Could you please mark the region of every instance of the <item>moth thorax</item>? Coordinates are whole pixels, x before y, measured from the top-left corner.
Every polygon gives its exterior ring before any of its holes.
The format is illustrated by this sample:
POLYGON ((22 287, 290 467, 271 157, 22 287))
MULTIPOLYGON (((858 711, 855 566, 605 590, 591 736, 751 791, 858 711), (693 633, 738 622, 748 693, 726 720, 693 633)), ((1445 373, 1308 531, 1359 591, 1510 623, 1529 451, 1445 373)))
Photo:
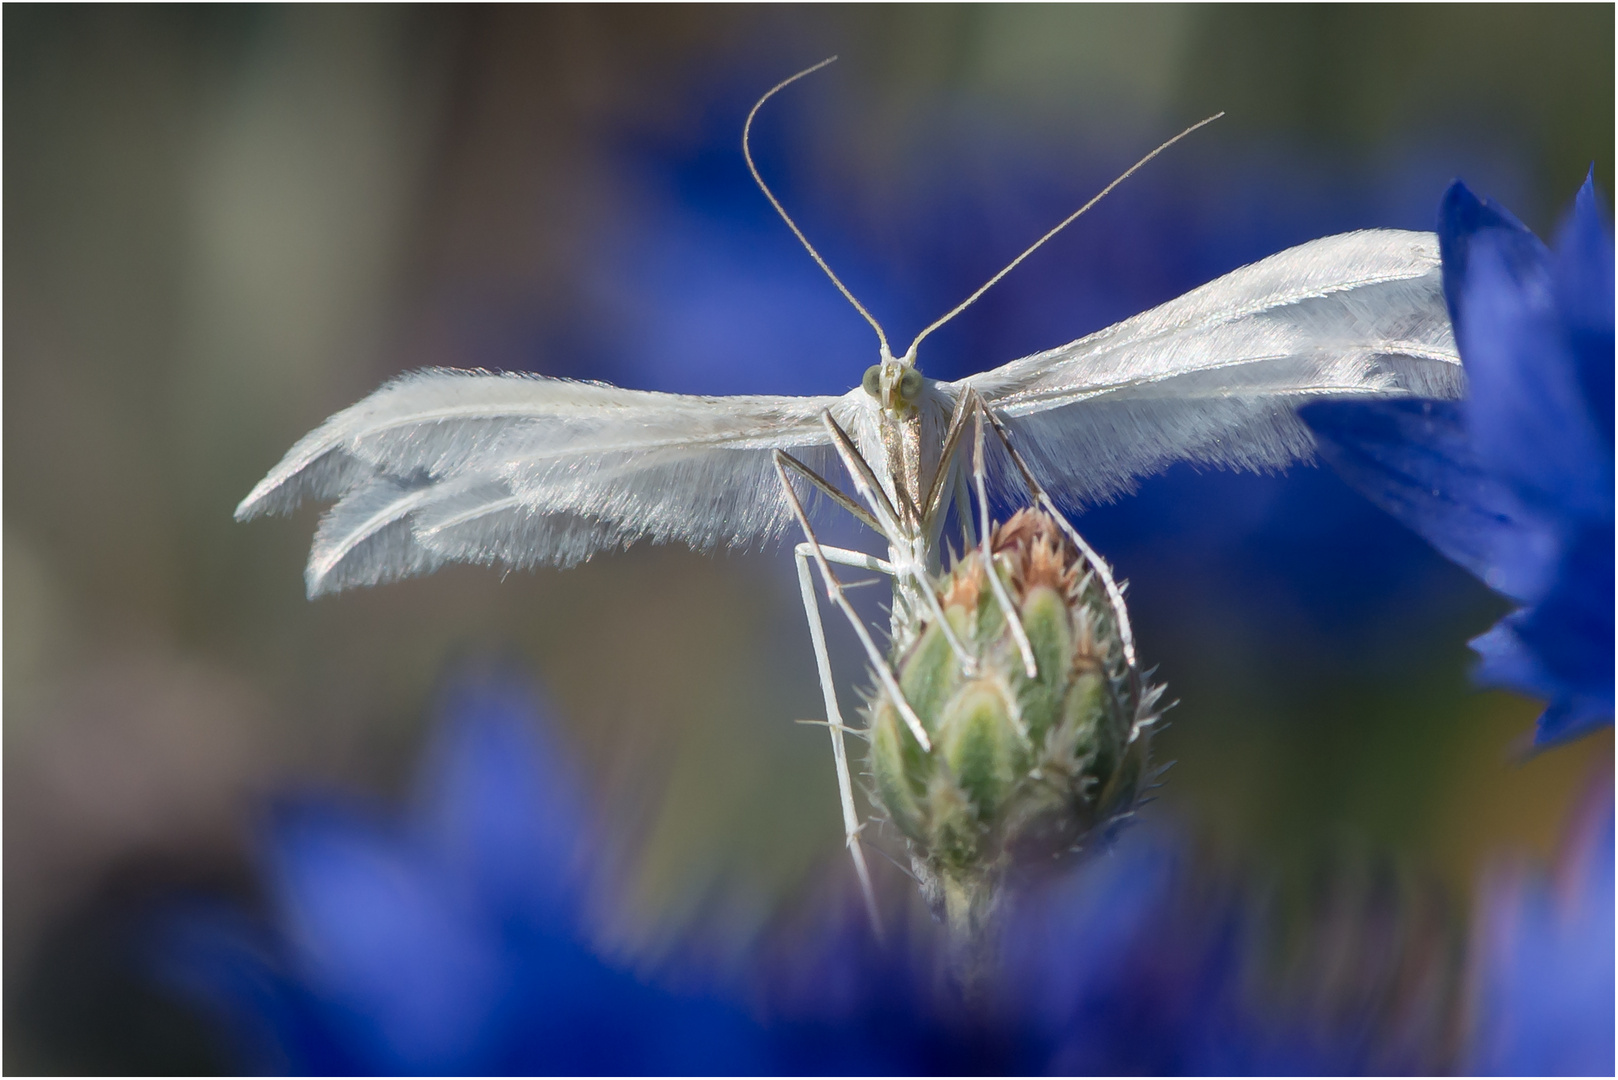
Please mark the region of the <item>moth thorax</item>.
POLYGON ((1152 692, 1143 703, 1132 686, 1117 623, 1103 585, 1054 519, 1039 510, 1023 509, 992 532, 992 569, 977 549, 959 557, 939 584, 938 601, 958 641, 977 665, 969 672, 940 626, 927 623, 900 639, 892 662, 901 690, 929 735, 931 750, 924 750, 879 684, 866 708, 874 800, 906 842, 924 890, 954 928, 972 934, 988 919, 1000 879, 1015 865, 1047 862, 1087 846, 1135 806, 1145 767, 1152 692), (1037 664, 1037 675, 1029 677, 1022 647, 987 575, 997 574, 1037 664))

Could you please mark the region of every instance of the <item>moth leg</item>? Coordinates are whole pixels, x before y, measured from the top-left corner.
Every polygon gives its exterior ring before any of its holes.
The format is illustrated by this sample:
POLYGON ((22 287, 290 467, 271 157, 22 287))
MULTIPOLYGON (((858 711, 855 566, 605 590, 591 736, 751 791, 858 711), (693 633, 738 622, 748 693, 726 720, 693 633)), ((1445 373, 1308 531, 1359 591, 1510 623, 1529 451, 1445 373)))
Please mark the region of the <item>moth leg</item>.
MULTIPOLYGON (((882 682, 888 687, 901 714, 916 715, 899 690, 895 676, 875 648, 862 621, 857 618, 830 566, 833 561, 892 575, 895 569, 888 562, 864 553, 820 545, 787 474, 787 465, 799 465, 791 456, 777 450, 775 460, 778 477, 807 540, 795 548, 794 554, 803 604, 811 636, 831 737, 845 831, 845 842, 851 854, 874 931, 881 937, 882 926, 860 838, 861 827, 855 809, 844 738, 846 727, 839 707, 809 562, 812 558, 818 565, 829 596, 839 605, 859 636, 882 682)), ((922 729, 918 718, 915 723, 916 729, 922 729)))
MULTIPOLYGON (((991 544, 992 530, 987 492, 984 447, 984 420, 980 411, 975 428, 973 471, 979 508, 980 544, 985 573, 992 592, 1005 617, 1022 659, 1026 676, 1031 679, 1038 678, 1038 667, 1028 636, 1020 618, 993 563, 991 544)), ((968 389, 964 395, 977 399, 976 393, 968 389)))
MULTIPOLYGON (((1053 517, 1059 526, 1087 560, 1102 582, 1116 620, 1132 693, 1137 702, 1142 700, 1142 680, 1137 660, 1132 630, 1122 592, 1109 566, 1084 539, 1058 509, 1035 477, 1024 459, 1012 444, 1002 424, 979 397, 977 406, 1016 466, 1035 501, 1053 517)), ((1141 724, 1137 721, 1130 733, 1131 743, 1138 736, 1141 724)))
MULTIPOLYGON (((890 577, 895 576, 895 568, 888 561, 867 553, 820 544, 820 549, 829 563, 869 570, 890 577)), ((798 552, 813 558, 813 551, 808 543, 796 545, 798 552)), ((853 588, 853 584, 844 586, 844 588, 853 588)))
MULTIPOLYGON (((832 745, 847 848, 852 858, 872 926, 880 938, 882 926, 860 838, 861 827, 856 812, 844 738, 845 726, 837 699, 818 603, 810 571, 813 548, 808 544, 799 544, 794 552, 802 600, 810 632, 820 685, 829 722, 828 729, 832 745)), ((829 557, 830 553, 823 548, 821 552, 829 557)))
POLYGON ((896 578, 913 582, 920 597, 929 610, 950 648, 965 672, 975 674, 978 668, 978 659, 963 643, 944 614, 936 594, 935 583, 929 579, 925 559, 916 557, 915 544, 904 539, 912 535, 901 524, 877 477, 854 443, 828 410, 822 414, 822 420, 858 491, 867 500, 880 523, 894 553, 896 578))
POLYGON ((968 419, 972 413, 971 405, 976 396, 969 389, 958 396, 950 419, 936 469, 922 503, 923 530, 930 544, 935 544, 941 532, 952 478, 959 484, 960 472, 952 467, 968 419))
POLYGON ((962 533, 963 551, 976 547, 977 543, 971 510, 971 502, 965 474, 957 469, 955 476, 953 500, 962 533))
POLYGON ((887 536, 879 522, 861 506, 800 460, 787 452, 777 450, 779 455, 815 487, 858 520, 880 534, 887 536))
POLYGON ((777 450, 775 460, 777 472, 790 506, 806 538, 807 544, 818 566, 829 598, 841 609, 860 641, 875 672, 903 719, 924 750, 931 751, 931 742, 921 721, 905 698, 891 669, 872 639, 868 630, 848 600, 840 582, 831 568, 824 549, 819 543, 803 509, 802 504, 786 473, 786 456, 777 450))
POLYGON ((828 411, 822 412, 822 422, 831 437, 833 446, 854 482, 856 490, 867 502, 880 525, 880 530, 890 539, 904 535, 905 531, 900 524, 899 512, 878 479, 873 469, 865 459, 850 436, 828 411))

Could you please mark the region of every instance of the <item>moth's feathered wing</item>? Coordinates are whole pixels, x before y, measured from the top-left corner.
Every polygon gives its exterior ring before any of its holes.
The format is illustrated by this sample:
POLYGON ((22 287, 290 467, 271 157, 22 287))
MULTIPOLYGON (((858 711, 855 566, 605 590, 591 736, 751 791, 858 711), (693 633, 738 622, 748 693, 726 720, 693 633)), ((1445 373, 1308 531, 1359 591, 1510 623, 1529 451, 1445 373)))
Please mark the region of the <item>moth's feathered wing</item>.
POLYGON ((1236 468, 1279 468, 1313 452, 1313 438, 1294 408, 1317 396, 1459 397, 1465 383, 1444 303, 1437 238, 1429 233, 1371 230, 1322 238, 1234 271, 1188 294, 1070 344, 940 387, 952 395, 971 385, 1008 424, 1019 447, 1058 500, 1074 508, 1128 490, 1134 480, 1180 460, 1236 468))
MULTIPOLYGON (((702 397, 645 392, 522 374, 427 370, 397 379, 304 437, 237 508, 238 519, 289 509, 306 497, 337 500, 316 533, 306 577, 310 595, 427 571, 447 561, 565 566, 638 540, 679 541, 701 549, 768 539, 791 522, 773 467, 771 450, 784 447, 824 473, 834 461, 820 416, 829 409, 882 472, 875 403, 857 389, 841 397, 702 397)), ((1436 240, 1431 234, 1371 230, 1317 240, 1234 272, 1165 305, 1067 345, 958 382, 930 385, 923 399, 933 430, 965 385, 975 388, 1012 429, 1013 437, 1055 495, 1069 505, 1106 497, 1178 459, 1243 468, 1276 468, 1311 452, 1313 440, 1292 409, 1320 395, 1457 396, 1464 385, 1444 305, 1436 240)))
POLYGON ((433 369, 401 376, 303 438, 237 508, 238 519, 290 509, 305 497, 338 500, 317 530, 305 577, 311 595, 432 570, 446 561, 569 566, 600 550, 644 540, 684 542, 698 548, 742 544, 778 533, 791 519, 777 491, 771 451, 781 446, 826 465, 821 413, 851 398, 673 395, 529 375, 433 369))

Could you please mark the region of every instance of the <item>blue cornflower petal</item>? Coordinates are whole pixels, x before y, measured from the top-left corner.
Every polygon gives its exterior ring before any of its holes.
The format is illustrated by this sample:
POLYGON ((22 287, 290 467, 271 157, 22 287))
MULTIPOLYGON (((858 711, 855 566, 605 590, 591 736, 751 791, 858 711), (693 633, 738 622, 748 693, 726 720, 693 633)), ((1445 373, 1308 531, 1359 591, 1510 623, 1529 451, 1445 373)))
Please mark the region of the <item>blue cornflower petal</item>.
POLYGON ((1549 587, 1557 551, 1556 529, 1525 506, 1514 488, 1485 465, 1474 451, 1460 406, 1452 402, 1398 401, 1381 403, 1321 402, 1307 406, 1301 413, 1318 435, 1320 453, 1350 485, 1494 590, 1520 602, 1541 594, 1549 587))
POLYGON ((1614 701, 1610 689, 1586 693, 1570 689, 1566 682, 1547 668, 1538 649, 1524 641, 1522 634, 1524 612, 1518 612, 1503 619, 1487 632, 1468 643, 1481 659, 1473 677, 1479 686, 1507 689, 1552 702, 1536 722, 1535 745, 1544 748, 1577 738, 1611 722, 1614 701))
POLYGON ((262 1076, 314 1071, 345 1075, 363 1071, 363 1063, 335 1040, 323 1018, 326 1004, 313 996, 288 964, 282 937, 220 900, 189 898, 157 914, 148 951, 155 975, 169 988, 195 1001, 221 1027, 238 1071, 262 1076))
POLYGON ((1557 882, 1523 874, 1497 883, 1485 900, 1477 948, 1469 1071, 1501 1075, 1611 1075, 1614 1068, 1614 819, 1611 787, 1580 821, 1557 882))
POLYGON ((1511 646, 1503 646, 1492 632, 1473 645, 1485 659, 1477 678, 1484 684, 1527 691, 1552 703, 1540 720, 1537 742, 1543 746, 1579 736, 1611 722, 1614 706, 1613 598, 1614 594, 1614 528, 1610 519, 1583 527, 1568 543, 1552 589, 1534 605, 1506 617, 1496 629, 1510 638, 1511 646), (1531 677, 1509 678, 1500 653, 1511 647, 1526 650, 1534 660, 1531 677))
POLYGON ((1542 746, 1580 735, 1610 720, 1613 712, 1614 588, 1614 275, 1612 234, 1588 177, 1553 253, 1506 211, 1455 182, 1441 204, 1439 230, 1446 296, 1468 379, 1469 397, 1455 406, 1435 403, 1321 404, 1304 410, 1325 455, 1349 483, 1498 592, 1524 606, 1472 643, 1483 660, 1476 677, 1481 684, 1511 689, 1548 701, 1535 741, 1542 746))
POLYGON ((1550 254, 1542 242, 1507 210, 1492 200, 1480 200, 1459 180, 1451 184, 1440 204, 1438 227, 1444 289, 1452 323, 1458 330, 1465 322, 1471 306, 1464 287, 1469 277, 1473 244, 1480 238, 1490 238, 1502 253, 1511 278, 1525 288, 1549 292, 1548 262, 1550 254))
MULTIPOLYGON (((1336 964, 1304 964, 1302 981, 1274 985, 1257 894, 1235 878, 1213 879, 1195 869, 1185 843, 1147 827, 1131 831, 1105 854, 1014 899, 1002 967, 984 1005, 938 992, 936 961, 924 932, 876 948, 852 904, 814 904, 814 925, 771 948, 750 993, 702 994, 661 988, 603 961, 583 935, 583 910, 563 910, 542 894, 526 918, 467 851, 520 853, 504 846, 515 837, 573 837, 580 812, 529 786, 566 764, 526 722, 520 685, 456 690, 430 768, 428 810, 388 826, 332 805, 297 805, 278 814, 270 835, 277 928, 200 904, 175 915, 165 936, 165 978, 221 1015, 244 1063, 270 1071, 416 1073, 1019 1073, 1036 1072, 1267 1074, 1429 1071, 1452 1052, 1427 1001, 1389 1027, 1375 1006, 1387 993, 1379 963, 1346 981, 1336 964)), ((1588 931, 1595 900, 1568 914, 1530 890, 1488 956, 1488 1014, 1502 1041, 1475 1049, 1481 1063, 1542 1061, 1563 1027, 1582 1056, 1589 1047, 1590 1012, 1583 997, 1539 994, 1541 983, 1570 968, 1580 995, 1598 963, 1571 947, 1574 934, 1588 931)), ((1336 957, 1345 933, 1379 950, 1385 910, 1364 924, 1349 894, 1349 916, 1326 927, 1323 943, 1336 957)))
POLYGON ((753 1073, 772 1071, 767 1033, 737 1004, 704 994, 667 992, 602 959, 588 941, 580 899, 592 836, 567 763, 536 727, 534 695, 517 679, 456 682, 443 699, 445 718, 429 757, 416 813, 385 824, 330 800, 290 802, 273 815, 263 842, 276 931, 196 905, 173 915, 162 930, 161 977, 222 1016, 242 1061, 274 1072, 542 1074, 753 1073))
POLYGON ((1614 233, 1594 191, 1593 168, 1576 197, 1574 212, 1560 232, 1553 264, 1557 306, 1576 356, 1584 400, 1590 404, 1590 419, 1610 447, 1614 436, 1614 233))
POLYGON ((481 901, 498 910, 533 916, 537 910, 562 910, 577 900, 582 862, 591 845, 590 829, 581 810, 584 805, 578 780, 568 766, 571 758, 550 746, 549 726, 533 722, 546 714, 529 682, 510 672, 497 672, 484 679, 462 678, 449 683, 439 708, 446 721, 438 729, 421 778, 418 817, 421 833, 439 858, 478 887, 481 901))
POLYGON ((457 880, 440 872, 430 853, 410 838, 325 808, 300 807, 281 814, 272 831, 270 859, 280 907, 305 980, 338 1019, 352 1050, 386 1072, 462 1071, 466 1048, 478 1045, 502 989, 502 964, 497 942, 482 932, 474 907, 457 880))
POLYGON ((1516 240, 1502 230, 1492 230, 1472 239, 1468 276, 1461 288, 1466 319, 1456 332, 1468 379, 1468 396, 1463 409, 1478 458, 1540 510, 1551 515, 1611 513, 1611 443, 1603 447, 1582 391, 1578 359, 1549 287, 1548 262, 1544 280, 1525 287, 1509 266, 1516 240))

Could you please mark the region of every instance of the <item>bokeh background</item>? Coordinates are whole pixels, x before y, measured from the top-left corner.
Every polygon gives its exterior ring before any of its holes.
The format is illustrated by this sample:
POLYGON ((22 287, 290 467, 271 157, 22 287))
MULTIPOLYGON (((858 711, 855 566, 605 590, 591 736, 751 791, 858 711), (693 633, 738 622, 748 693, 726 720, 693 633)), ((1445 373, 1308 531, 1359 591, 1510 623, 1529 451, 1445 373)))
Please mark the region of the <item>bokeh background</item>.
MULTIPOLYGON (((298 436, 396 373, 427 364, 522 369, 671 391, 837 393, 859 381, 875 343, 751 186, 738 147, 747 106, 778 79, 835 52, 842 61, 772 102, 756 130, 761 165, 807 232, 897 340, 906 340, 1146 150, 1209 112, 1227 116, 1155 162, 928 343, 923 370, 950 379, 1090 332, 1282 247, 1350 227, 1431 228, 1443 186, 1459 175, 1549 236, 1587 168, 1612 192, 1614 31, 1611 6, 607 8, 54 8, 8 5, 4 14, 4 873, 5 1068, 8 1072, 209 1070, 230 1066, 206 1016, 156 986, 142 969, 141 913, 183 891, 257 902, 253 831, 276 793, 319 788, 385 806, 405 790, 433 719, 434 689, 466 660, 500 656, 533 674, 605 833, 591 933, 600 951, 647 972, 688 943, 738 963, 781 905, 846 872, 824 733, 791 722, 822 713, 790 563, 780 550, 709 557, 644 546, 559 574, 466 569, 308 603, 300 574, 318 511, 236 526, 233 505, 298 436)), ((1462 924, 1481 874, 1504 858, 1548 857, 1588 776, 1612 769, 1611 732, 1524 760, 1534 703, 1468 690, 1466 641, 1502 614, 1501 602, 1318 468, 1264 477, 1176 468, 1078 524, 1129 580, 1141 646, 1177 699, 1158 757, 1177 761, 1148 816, 1273 884, 1279 914, 1343 867, 1390 867, 1462 924)), ((834 655, 852 686, 862 668, 848 639, 834 655)))

